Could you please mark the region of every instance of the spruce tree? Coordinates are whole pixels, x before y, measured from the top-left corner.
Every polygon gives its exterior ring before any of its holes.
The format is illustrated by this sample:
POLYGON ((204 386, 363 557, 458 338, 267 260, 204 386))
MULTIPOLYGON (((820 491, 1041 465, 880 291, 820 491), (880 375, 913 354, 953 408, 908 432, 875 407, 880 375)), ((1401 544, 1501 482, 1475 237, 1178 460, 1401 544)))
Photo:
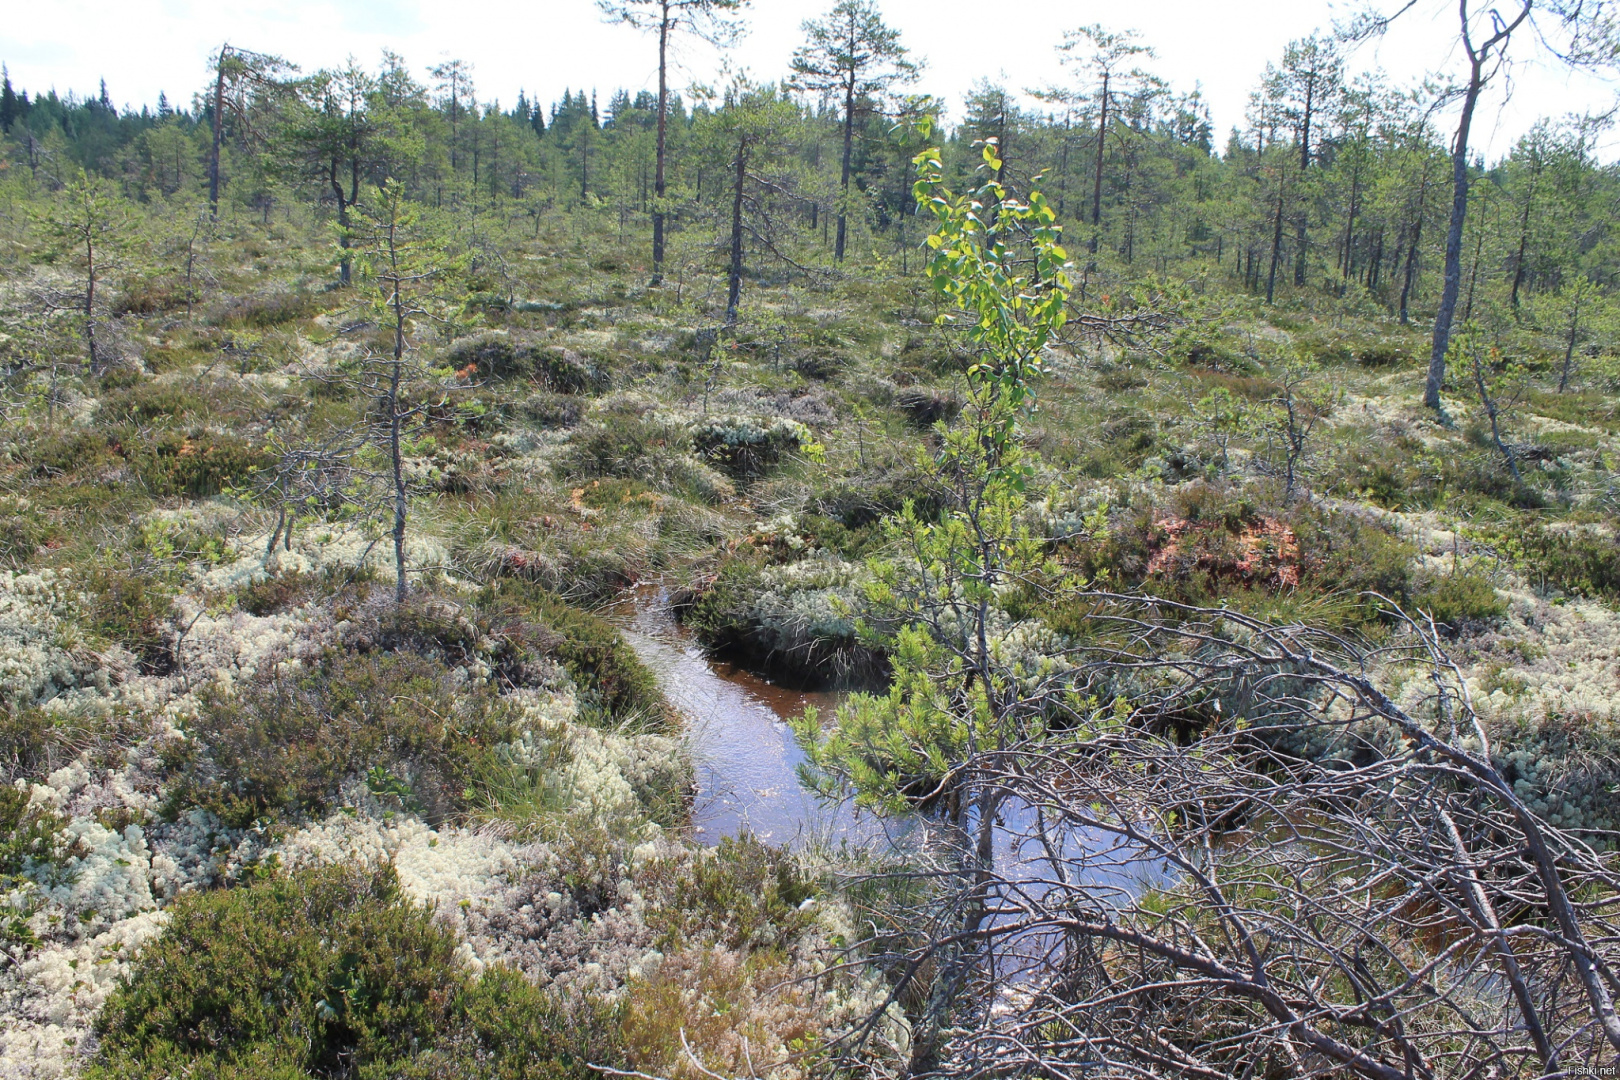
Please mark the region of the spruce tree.
POLYGON ((22 117, 23 111, 9 78, 9 71, 0 65, 0 130, 9 134, 14 124, 22 117))

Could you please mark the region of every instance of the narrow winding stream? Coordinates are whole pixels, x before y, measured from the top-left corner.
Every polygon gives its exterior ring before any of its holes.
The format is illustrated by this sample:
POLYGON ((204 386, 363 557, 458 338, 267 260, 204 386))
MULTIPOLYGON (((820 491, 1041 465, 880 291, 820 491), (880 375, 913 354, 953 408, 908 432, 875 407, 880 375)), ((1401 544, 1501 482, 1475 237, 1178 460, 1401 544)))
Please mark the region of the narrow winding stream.
MULTIPOLYGON (((711 845, 745 831, 771 843, 796 847, 809 843, 917 851, 934 841, 928 819, 917 814, 887 821, 856 812, 848 805, 830 806, 800 785, 796 768, 806 759, 787 722, 811 705, 827 713, 839 703, 840 693, 790 691, 746 670, 711 660, 675 618, 666 588, 643 583, 616 611, 628 643, 657 677, 667 697, 683 717, 694 758, 697 788, 692 817, 696 839, 711 845)), ((1042 892, 1055 855, 1066 867, 1064 873, 1120 897, 1168 878, 1168 869, 1113 839, 1082 828, 1053 823, 1041 827, 1035 808, 1011 797, 1002 803, 995 828, 995 864, 1029 891, 1042 892)))
POLYGON ((828 806, 799 784, 796 768, 805 758, 786 721, 801 714, 808 705, 827 711, 836 706, 838 693, 795 693, 745 670, 711 661, 674 616, 666 589, 646 583, 633 590, 631 602, 621 612, 626 639, 640 658, 656 675, 667 697, 684 717, 696 767, 697 793, 692 816, 696 836, 707 845, 747 830, 774 844, 797 845, 816 838, 836 842, 848 835, 854 817, 847 809, 828 806))

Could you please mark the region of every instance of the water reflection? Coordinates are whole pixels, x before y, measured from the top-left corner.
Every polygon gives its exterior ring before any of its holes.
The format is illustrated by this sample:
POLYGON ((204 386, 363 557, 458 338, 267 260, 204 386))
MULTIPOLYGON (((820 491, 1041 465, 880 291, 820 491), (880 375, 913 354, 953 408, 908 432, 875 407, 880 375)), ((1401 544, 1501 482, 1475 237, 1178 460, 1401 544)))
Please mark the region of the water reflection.
MULTIPOLYGON (((861 847, 916 859, 933 852, 945 861, 970 845, 942 823, 920 813, 890 820, 856 812, 851 805, 830 805, 800 786, 796 769, 806 758, 786 721, 812 706, 829 715, 844 695, 836 692, 805 692, 788 689, 741 668, 711 661, 675 618, 666 590, 655 583, 638 586, 614 613, 630 645, 658 679, 665 694, 685 719, 696 771, 697 792, 692 815, 695 837, 707 845, 747 830, 772 843, 797 847, 812 842, 830 847, 861 847)), ((1028 900, 1040 904, 1051 890, 1082 886, 1099 902, 1116 905, 1169 880, 1169 868, 1119 839, 1046 816, 1014 795, 1001 802, 995 829, 995 868, 1028 900)))
POLYGON ((654 584, 637 587, 627 607, 618 611, 628 643, 657 677, 666 696, 685 719, 696 770, 697 792, 692 818, 697 838, 708 845, 746 830, 771 843, 797 845, 812 839, 838 841, 846 838, 856 826, 856 816, 846 807, 829 806, 799 784, 796 769, 805 757, 786 721, 812 705, 827 712, 836 707, 839 693, 790 691, 741 668, 711 663, 689 633, 676 622, 665 589, 654 584))

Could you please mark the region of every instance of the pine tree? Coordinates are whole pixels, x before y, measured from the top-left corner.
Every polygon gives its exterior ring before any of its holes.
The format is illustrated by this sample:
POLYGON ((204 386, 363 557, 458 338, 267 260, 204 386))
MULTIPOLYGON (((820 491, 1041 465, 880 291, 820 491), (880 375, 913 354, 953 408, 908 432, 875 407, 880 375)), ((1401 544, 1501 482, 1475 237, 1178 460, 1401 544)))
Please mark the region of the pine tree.
POLYGON ((920 72, 920 63, 908 59, 909 50, 899 42, 899 33, 884 23, 874 0, 842 0, 825 17, 802 24, 808 40, 793 53, 791 88, 821 95, 838 95, 843 107, 843 139, 835 259, 841 262, 845 255, 856 112, 874 108, 877 100, 896 86, 911 83, 920 72))
POLYGON ((734 42, 741 32, 741 24, 726 16, 746 6, 749 0, 598 0, 598 6, 608 20, 621 22, 643 31, 656 30, 658 37, 658 82, 654 176, 655 201, 653 209, 653 283, 661 282, 665 248, 666 211, 663 203, 667 189, 667 125, 670 109, 670 96, 668 88, 668 54, 672 35, 683 31, 722 47, 734 42))

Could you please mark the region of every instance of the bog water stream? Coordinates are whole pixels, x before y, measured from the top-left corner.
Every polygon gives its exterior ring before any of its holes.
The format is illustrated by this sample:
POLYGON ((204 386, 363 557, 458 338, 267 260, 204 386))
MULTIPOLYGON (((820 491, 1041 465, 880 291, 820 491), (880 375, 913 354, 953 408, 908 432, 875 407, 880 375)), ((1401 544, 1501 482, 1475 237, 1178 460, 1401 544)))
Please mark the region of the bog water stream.
POLYGON ((810 706, 827 711, 837 706, 838 693, 792 691, 746 670, 711 659, 676 620, 666 590, 652 583, 638 586, 617 614, 627 641, 659 681, 666 696, 683 717, 695 767, 696 791, 691 820, 697 838, 708 845, 745 831, 773 844, 795 846, 814 840, 844 840, 858 824, 850 808, 828 804, 801 785, 796 769, 805 758, 787 722, 810 706))
MULTIPOLYGON (((749 671, 711 658, 676 620, 667 590, 654 583, 637 586, 613 613, 631 647, 656 676, 666 696, 683 717, 695 767, 696 790, 691 817, 695 838, 708 846, 746 831, 776 846, 856 846, 893 855, 914 854, 939 839, 935 822, 920 814, 889 820, 858 813, 848 804, 830 804, 801 785, 797 768, 806 758, 788 723, 811 706, 829 716, 842 694, 791 690, 749 671)), ((1010 798, 1002 803, 995 832, 996 863, 1003 873, 1033 886, 1052 871, 1050 860, 1056 854, 1070 880, 1077 874, 1105 891, 1126 896, 1167 875, 1164 868, 1108 838, 1080 828, 1038 821, 1035 808, 1010 798)))

